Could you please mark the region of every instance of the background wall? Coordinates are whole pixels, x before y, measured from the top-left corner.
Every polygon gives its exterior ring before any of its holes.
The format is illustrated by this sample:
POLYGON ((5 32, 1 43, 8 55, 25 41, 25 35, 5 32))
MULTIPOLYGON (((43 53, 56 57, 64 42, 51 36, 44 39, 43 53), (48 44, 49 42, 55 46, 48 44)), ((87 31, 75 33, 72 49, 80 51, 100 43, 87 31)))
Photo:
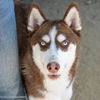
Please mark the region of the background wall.
MULTIPOLYGON (((78 69, 74 86, 74 94, 72 100, 100 100, 100 0, 74 0, 76 2, 78 2, 80 10, 81 10, 82 21, 83 25, 83 29, 81 33, 82 37, 81 42, 81 58, 80 65, 78 69)), ((58 19, 63 17, 65 11, 68 6, 73 0, 24 0, 27 1, 34 2, 40 5, 40 6, 44 12, 47 17, 47 18, 52 19, 58 19)))

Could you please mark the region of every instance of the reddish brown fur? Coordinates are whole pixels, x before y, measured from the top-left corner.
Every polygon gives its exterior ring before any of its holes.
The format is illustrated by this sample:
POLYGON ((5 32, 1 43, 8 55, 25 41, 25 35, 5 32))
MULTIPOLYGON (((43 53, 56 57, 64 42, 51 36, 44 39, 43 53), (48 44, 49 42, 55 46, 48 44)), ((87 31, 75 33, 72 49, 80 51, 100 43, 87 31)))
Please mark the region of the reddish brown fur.
POLYGON ((39 91, 41 90, 42 91, 46 90, 45 89, 43 85, 44 76, 42 74, 38 68, 37 68, 32 59, 31 48, 30 44, 29 40, 30 42, 30 37, 28 35, 27 26, 26 22, 27 24, 27 9, 29 9, 30 5, 26 5, 22 3, 23 4, 17 3, 15 7, 16 16, 17 28, 18 37, 19 51, 20 61, 22 74, 24 78, 26 90, 27 90, 28 95, 33 95, 35 97, 43 97, 43 96, 39 91))
MULTIPOLYGON (((43 14, 40 9, 39 9, 37 5, 32 4, 32 6, 30 5, 25 5, 18 3, 17 3, 15 7, 16 14, 17 28, 18 35, 19 49, 20 62, 21 64, 22 73, 24 77, 26 90, 27 90, 28 95, 33 95, 35 97, 43 97, 43 95, 39 92, 42 91, 46 91, 46 90, 43 83, 44 77, 43 75, 35 64, 32 58, 32 45, 36 45, 35 44, 40 42, 41 41, 40 37, 41 37, 45 34, 47 34, 52 26, 56 25, 58 32, 58 34, 63 33, 67 37, 69 42, 71 42, 75 44, 77 44, 76 59, 70 71, 69 76, 71 76, 71 81, 75 75, 78 62, 79 62, 79 57, 80 41, 79 32, 73 31, 73 29, 69 28, 65 22, 64 23, 64 19, 59 21, 50 21, 46 20, 41 26, 36 28, 34 32, 31 32, 27 31, 27 22, 30 11, 31 10, 33 6, 37 8, 40 12, 42 16, 43 14), (29 8, 29 12, 28 10, 29 8)), ((67 11, 65 15, 66 16, 68 12, 73 6, 77 7, 76 4, 72 4, 67 11)), ((44 16, 42 17, 45 19, 47 19, 44 16)), ((66 50, 64 47, 63 50, 66 50)), ((41 49, 44 50, 44 48, 41 49)), ((47 49, 46 47, 45 50, 47 49)), ((58 43, 57 44, 58 46, 58 43)))
POLYGON ((44 76, 43 75, 37 67, 33 61, 32 56, 31 50, 32 49, 28 50, 22 60, 22 66, 21 64, 22 69, 21 67, 22 71, 22 72, 24 76, 25 80, 25 84, 28 95, 33 95, 35 97, 43 97, 42 93, 39 91, 46 91, 46 89, 45 89, 43 84, 44 76))
MULTIPOLYGON (((41 25, 41 26, 38 28, 39 29, 32 33, 33 35, 31 38, 31 46, 36 44, 37 42, 39 44, 42 40, 41 39, 43 35, 48 34, 49 34, 50 29, 54 26, 58 27, 57 28, 57 32, 58 31, 56 38, 57 38, 58 35, 60 34, 64 34, 67 38, 66 42, 67 40, 69 44, 70 43, 79 44, 79 40, 77 36, 64 22, 65 21, 60 20, 62 21, 47 21, 41 25)), ((58 48, 60 48, 65 51, 67 50, 67 48, 61 45, 62 44, 58 42, 57 39, 56 40, 56 43, 58 48)), ((50 43, 48 43, 45 47, 41 47, 41 51, 42 50, 44 51, 48 49, 50 43)))

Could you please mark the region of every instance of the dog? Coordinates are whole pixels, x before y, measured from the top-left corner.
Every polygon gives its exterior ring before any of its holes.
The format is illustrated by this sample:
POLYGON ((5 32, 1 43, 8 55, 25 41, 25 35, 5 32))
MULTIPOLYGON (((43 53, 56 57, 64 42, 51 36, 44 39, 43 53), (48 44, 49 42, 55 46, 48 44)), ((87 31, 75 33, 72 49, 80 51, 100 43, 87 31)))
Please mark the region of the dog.
POLYGON ((44 15, 40 8, 35 4, 25 4, 17 2, 16 4, 15 2, 15 9, 17 28, 18 38, 19 52, 20 62, 22 75, 24 78, 24 82, 27 93, 29 100, 71 100, 73 90, 72 89, 75 77, 76 70, 79 62, 80 54, 80 32, 82 28, 80 15, 79 10, 76 3, 72 3, 68 8, 64 16, 61 20, 57 20, 53 21, 47 19, 44 15))

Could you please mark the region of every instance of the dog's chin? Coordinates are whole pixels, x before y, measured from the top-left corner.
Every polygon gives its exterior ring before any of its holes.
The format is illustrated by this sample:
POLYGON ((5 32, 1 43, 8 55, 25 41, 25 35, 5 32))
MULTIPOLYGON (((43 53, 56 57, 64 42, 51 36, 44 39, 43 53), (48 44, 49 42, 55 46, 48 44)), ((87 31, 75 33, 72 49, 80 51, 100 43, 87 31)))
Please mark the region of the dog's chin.
POLYGON ((48 75, 48 78, 52 80, 54 80, 58 79, 61 75, 57 75, 53 74, 52 75, 48 75))

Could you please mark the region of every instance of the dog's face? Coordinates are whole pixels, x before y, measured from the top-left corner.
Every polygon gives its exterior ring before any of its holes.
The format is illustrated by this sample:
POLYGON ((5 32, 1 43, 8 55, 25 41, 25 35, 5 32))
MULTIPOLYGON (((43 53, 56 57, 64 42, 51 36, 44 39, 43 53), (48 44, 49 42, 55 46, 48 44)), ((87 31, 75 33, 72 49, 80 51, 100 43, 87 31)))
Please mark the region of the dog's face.
POLYGON ((30 41, 32 50, 32 57, 34 62, 43 74, 47 77, 51 79, 56 79, 63 75, 66 71, 67 74, 70 70, 77 56, 77 50, 79 46, 79 41, 80 35, 79 37, 79 32, 81 29, 81 25, 79 13, 78 9, 76 5, 77 4, 72 4, 68 9, 63 19, 58 21, 50 21, 46 20, 46 19, 43 14, 40 10, 36 5, 33 5, 28 19, 28 27, 27 27, 30 32, 33 33, 33 34, 30 41))

